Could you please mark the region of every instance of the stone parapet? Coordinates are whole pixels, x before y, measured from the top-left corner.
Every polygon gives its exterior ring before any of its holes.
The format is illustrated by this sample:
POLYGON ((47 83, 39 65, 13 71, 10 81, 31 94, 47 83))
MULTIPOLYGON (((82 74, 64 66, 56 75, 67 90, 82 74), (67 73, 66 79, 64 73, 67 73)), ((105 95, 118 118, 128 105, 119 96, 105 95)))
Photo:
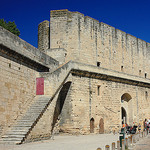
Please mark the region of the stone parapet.
POLYGON ((24 59, 28 58, 33 61, 48 68, 52 69, 56 68, 59 64, 60 63, 51 57, 42 52, 28 43, 23 40, 17 36, 11 33, 5 29, 1 27, 0 28, 0 45, 4 46, 8 48, 9 48, 9 50, 19 54, 23 56, 21 57, 24 57, 24 59))

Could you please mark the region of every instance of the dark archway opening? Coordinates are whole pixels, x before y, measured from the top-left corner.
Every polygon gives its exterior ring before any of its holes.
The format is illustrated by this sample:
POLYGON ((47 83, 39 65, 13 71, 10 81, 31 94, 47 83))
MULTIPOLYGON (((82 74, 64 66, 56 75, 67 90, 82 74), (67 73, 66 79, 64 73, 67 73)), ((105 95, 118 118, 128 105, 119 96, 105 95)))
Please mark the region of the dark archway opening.
POLYGON ((121 108, 122 120, 122 124, 126 124, 127 122, 127 115, 126 111, 122 106, 121 108))
POLYGON ((91 118, 90 121, 90 133, 94 133, 94 118, 91 118))
POLYGON ((65 100, 66 98, 71 85, 71 82, 68 82, 64 84, 58 96, 58 99, 57 99, 55 108, 53 117, 52 126, 51 132, 53 132, 53 130, 60 114, 61 114, 65 100))
POLYGON ((128 102, 133 98, 127 93, 123 94, 121 97, 121 101, 123 102, 124 101, 128 102))

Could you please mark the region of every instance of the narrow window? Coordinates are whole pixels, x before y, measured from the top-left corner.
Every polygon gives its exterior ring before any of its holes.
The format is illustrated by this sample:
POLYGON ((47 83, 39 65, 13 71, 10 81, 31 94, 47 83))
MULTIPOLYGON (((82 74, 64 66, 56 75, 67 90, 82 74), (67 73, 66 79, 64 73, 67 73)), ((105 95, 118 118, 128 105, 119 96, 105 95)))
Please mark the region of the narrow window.
POLYGON ((11 68, 11 63, 9 63, 9 68, 11 68))
POLYGON ((123 73, 123 66, 121 66, 121 70, 123 73))
POLYGON ((97 62, 97 67, 100 67, 100 62, 97 62))
POLYGON ((141 75, 141 70, 139 70, 139 75, 141 75))
POLYGON ((147 78, 147 73, 145 73, 145 78, 147 78))
POLYGON ((145 91, 145 96, 146 100, 148 97, 148 93, 149 92, 145 91))
POLYGON ((100 85, 97 86, 97 92, 99 96, 100 94, 100 85))

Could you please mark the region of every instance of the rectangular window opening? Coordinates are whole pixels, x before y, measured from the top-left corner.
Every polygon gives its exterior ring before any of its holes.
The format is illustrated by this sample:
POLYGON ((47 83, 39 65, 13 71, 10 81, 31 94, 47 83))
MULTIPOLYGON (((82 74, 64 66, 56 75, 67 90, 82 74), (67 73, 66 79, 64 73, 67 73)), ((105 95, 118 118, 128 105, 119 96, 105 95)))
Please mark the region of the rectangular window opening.
POLYGON ((141 70, 139 70, 139 75, 141 75, 141 70))
POLYGON ((97 67, 100 67, 101 62, 97 62, 97 67))
POLYGON ((99 96, 100 94, 100 85, 97 86, 97 92, 99 96))
POLYGON ((125 67, 121 66, 121 71, 123 71, 123 68, 125 67))
POLYGON ((145 78, 147 78, 147 73, 145 73, 145 78))
POLYGON ((146 100, 148 97, 148 93, 149 92, 145 91, 145 96, 146 100))

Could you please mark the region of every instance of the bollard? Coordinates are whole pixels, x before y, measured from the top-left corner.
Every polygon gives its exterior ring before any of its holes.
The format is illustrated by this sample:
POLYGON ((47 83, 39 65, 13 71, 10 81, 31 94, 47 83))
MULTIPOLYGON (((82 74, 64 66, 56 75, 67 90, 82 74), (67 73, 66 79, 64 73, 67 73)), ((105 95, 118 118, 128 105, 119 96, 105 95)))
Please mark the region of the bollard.
POLYGON ((125 149, 128 149, 128 138, 125 138, 125 149))
POLYGON ((138 132, 137 136, 137 140, 138 142, 140 138, 140 134, 138 132))
POLYGON ((105 148, 105 150, 110 150, 110 146, 108 145, 106 145, 105 148))
POLYGON ((131 147, 132 149, 132 135, 128 137, 128 147, 131 147))
POLYGON ((103 150, 101 148, 97 148, 97 150, 103 150))
POLYGON ((133 137, 133 143, 136 143, 136 134, 134 134, 133 137))
POLYGON ((125 150, 125 141, 126 140, 122 139, 122 150, 125 150))
POLYGON ((115 142, 113 142, 112 145, 112 150, 115 150, 115 142))
POLYGON ((130 147, 131 143, 131 136, 129 136, 128 139, 128 147, 130 147))
POLYGON ((134 143, 136 143, 136 135, 134 135, 132 136, 133 142, 134 143))
POLYGON ((131 144, 133 144, 133 135, 131 135, 131 144))
POLYGON ((117 150, 120 150, 120 141, 117 141, 117 150))

